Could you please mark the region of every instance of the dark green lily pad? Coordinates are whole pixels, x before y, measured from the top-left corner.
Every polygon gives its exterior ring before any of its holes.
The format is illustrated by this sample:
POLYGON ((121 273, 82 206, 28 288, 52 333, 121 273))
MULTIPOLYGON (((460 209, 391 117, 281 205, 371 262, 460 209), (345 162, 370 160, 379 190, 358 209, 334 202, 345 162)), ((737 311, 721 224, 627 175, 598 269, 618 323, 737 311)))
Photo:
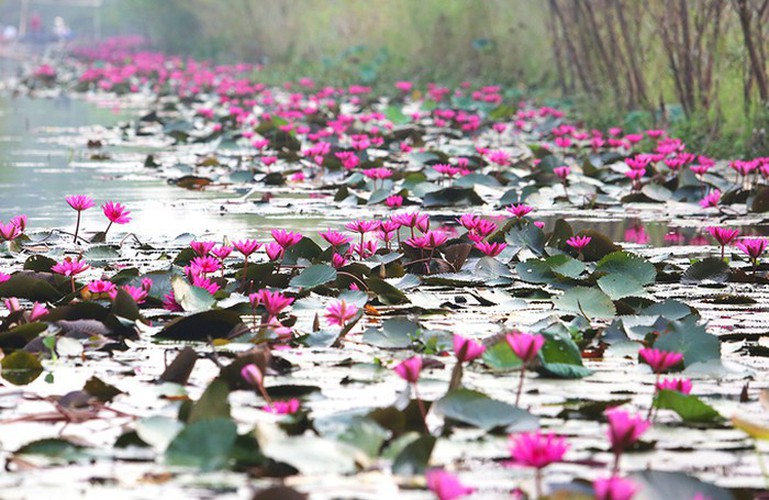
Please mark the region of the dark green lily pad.
POLYGON ((209 310, 174 320, 163 328, 155 337, 156 339, 198 341, 205 341, 209 339, 226 338, 233 338, 246 333, 251 330, 241 320, 240 315, 236 312, 228 310, 209 310))
POLYGON ((13 384, 19 386, 29 384, 38 378, 43 371, 43 368, 37 356, 24 351, 16 351, 2 359, 1 363, 2 369, 1 373, 4 379, 13 384))
POLYGON ((730 272, 728 264, 720 258, 714 257, 708 257, 693 264, 685 270, 681 278, 681 283, 686 284, 697 284, 703 282, 723 283, 728 281, 730 272))

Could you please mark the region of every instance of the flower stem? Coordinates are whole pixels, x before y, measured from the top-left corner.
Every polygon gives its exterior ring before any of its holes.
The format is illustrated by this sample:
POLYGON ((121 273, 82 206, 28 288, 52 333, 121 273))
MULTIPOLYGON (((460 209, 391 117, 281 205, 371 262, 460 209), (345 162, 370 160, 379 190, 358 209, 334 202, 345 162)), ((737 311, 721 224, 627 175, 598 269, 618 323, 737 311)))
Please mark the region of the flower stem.
POLYGON ((526 364, 523 364, 521 369, 518 388, 517 390, 515 402, 515 406, 519 406, 519 402, 523 387, 526 368, 526 364))
POLYGON ((77 244, 77 237, 79 230, 80 220, 81 216, 81 212, 77 210, 77 216, 76 227, 74 235, 73 243, 77 244))
POLYGON ((656 376, 653 394, 652 397, 652 401, 649 408, 646 419, 650 421, 652 421, 652 413, 654 409, 656 396, 657 394, 657 387, 659 383, 660 378, 660 374, 658 373, 657 372, 656 376))
POLYGON ((535 475, 535 499, 538 499, 542 497, 542 469, 537 467, 535 475))
POLYGON ((417 401, 418 406, 422 419, 425 430, 429 436, 430 432, 427 425, 426 418, 426 410, 423 402, 418 392, 416 383, 412 384, 414 390, 414 394, 417 401))

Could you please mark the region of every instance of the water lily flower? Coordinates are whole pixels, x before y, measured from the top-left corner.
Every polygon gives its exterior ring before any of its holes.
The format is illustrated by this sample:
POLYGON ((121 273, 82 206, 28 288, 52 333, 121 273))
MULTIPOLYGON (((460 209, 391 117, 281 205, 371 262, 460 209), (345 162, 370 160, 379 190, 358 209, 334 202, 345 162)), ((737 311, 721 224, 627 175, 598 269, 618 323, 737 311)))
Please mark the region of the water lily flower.
POLYGON ((71 195, 65 197, 66 202, 74 209, 77 211, 77 219, 73 242, 76 243, 79 230, 81 216, 81 212, 96 205, 90 197, 83 195, 71 195))
POLYGON ((428 489, 434 493, 439 500, 453 500, 474 493, 474 489, 463 485, 456 476, 441 469, 431 469, 426 472, 425 476, 428 489))
POLYGON ((11 275, 6 273, 0 272, 0 283, 3 283, 9 281, 11 277, 11 275))
POLYGON ((505 243, 496 242, 492 243, 488 242, 478 242, 473 246, 487 256, 494 257, 498 256, 506 247, 508 245, 505 243))
POLYGON ((34 302, 29 314, 28 322, 34 322, 49 314, 49 311, 44 305, 37 302, 34 302))
POLYGON ((342 255, 337 253, 334 253, 331 260, 331 263, 334 268, 338 269, 347 265, 348 264, 348 260, 342 255))
POLYGON ((724 257, 725 246, 731 243, 735 240, 739 233, 739 229, 735 229, 720 227, 711 227, 706 228, 713 238, 718 242, 721 247, 721 256, 722 260, 724 257))
POLYGON ((667 379, 667 378, 656 382, 655 387, 656 390, 670 390, 682 393, 683 394, 690 394, 693 387, 691 379, 683 378, 673 378, 667 379))
POLYGON ((274 229, 270 232, 273 238, 284 250, 300 242, 303 237, 301 233, 288 231, 281 229, 274 229))
POLYGON ((343 233, 329 229, 329 230, 325 232, 319 233, 321 237, 329 243, 332 247, 337 248, 351 241, 351 238, 343 233))
POLYGON ((110 222, 104 232, 106 234, 113 223, 118 224, 126 224, 131 221, 131 218, 127 216, 132 212, 126 210, 126 206, 119 203, 108 201, 102 207, 103 212, 110 222))
POLYGON ((565 454, 569 448, 565 438, 557 436, 553 433, 543 434, 540 430, 533 433, 525 432, 510 436, 510 451, 512 462, 511 463, 536 468, 536 491, 533 498, 541 498, 542 469, 550 464, 562 461, 565 454))
POLYGON ((570 238, 566 242, 566 244, 577 250, 580 254, 584 249, 590 242, 593 238, 589 236, 575 236, 570 238))
POLYGON ((192 273, 190 277, 192 285, 203 289, 213 295, 220 289, 220 285, 213 281, 209 278, 201 274, 192 273))
POLYGON ((638 415, 632 417, 628 412, 614 408, 606 411, 605 414, 609 423, 608 436, 610 440, 612 452, 615 454, 614 475, 619 471, 619 459, 624 450, 634 444, 647 429, 651 426, 651 422, 638 415))
POLYGON ((457 334, 453 334, 453 347, 454 353, 457 358, 458 362, 462 363, 471 361, 483 355, 486 349, 484 345, 472 339, 461 336, 457 334))
POLYGON ((213 248, 210 253, 221 261, 223 261, 233 252, 233 247, 225 245, 221 245, 213 248))
POLYGON ((345 228, 353 232, 358 233, 362 235, 369 232, 376 230, 379 226, 379 222, 375 220, 357 220, 345 224, 345 228))
POLYGON ((6 224, 0 223, 0 238, 5 241, 11 241, 15 239, 22 234, 21 229, 15 224, 10 222, 6 224))
POLYGON ((533 207, 524 204, 523 202, 519 204, 513 204, 506 209, 508 212, 517 218, 520 219, 533 211, 533 207))
POLYGON ((631 500, 638 490, 638 488, 632 480, 615 476, 607 478, 602 478, 596 479, 593 483, 594 494, 595 500, 631 500))
POLYGON ((530 363, 535 357, 544 344, 545 340, 544 336, 538 334, 534 335, 520 332, 515 332, 506 335, 505 339, 510 346, 516 356, 525 364, 530 363))
POLYGON ((765 250, 769 241, 763 238, 750 238, 741 240, 736 243, 736 246, 748 256, 755 267, 759 258, 765 250))
POLYGON ((267 289, 261 289, 256 294, 258 299, 258 303, 262 305, 267 312, 270 319, 277 317, 282 311, 284 309, 293 303, 294 299, 289 297, 284 296, 281 292, 272 292, 267 289))
POLYGON ((358 311, 358 307, 353 304, 349 304, 344 300, 340 300, 327 307, 325 315, 324 315, 329 325, 337 325, 343 328, 352 318, 354 318, 358 311))
POLYGON ((535 358, 545 342, 545 338, 540 334, 533 335, 520 332, 515 332, 506 335, 505 340, 511 348, 516 356, 522 361, 518 387, 516 395, 515 405, 517 406, 519 403, 525 377, 525 373, 528 366, 535 358))
POLYGON ((176 300, 173 290, 171 290, 163 296, 162 303, 164 309, 173 312, 182 312, 183 310, 176 300))
POLYGON ((198 256, 204 256, 208 255, 211 250, 212 250, 216 243, 213 241, 190 241, 190 246, 193 250, 198 256))
POLYGON ((276 242, 268 242, 264 247, 268 257, 272 261, 277 261, 282 259, 284 255, 285 251, 283 246, 276 242))
POLYGON ((89 269, 91 267, 84 261, 79 259, 75 260, 67 256, 64 260, 52 266, 51 269, 54 273, 60 274, 68 277, 72 277, 89 269))
POLYGON ((190 267, 193 273, 198 274, 210 274, 218 271, 221 267, 220 261, 213 257, 207 255, 193 258, 190 262, 190 267))
MULTIPOLYGON (((148 291, 142 287, 138 287, 130 285, 124 285, 120 288, 125 291, 137 304, 141 304, 145 302, 148 295, 148 291)), ((118 292, 117 288, 112 290, 107 293, 113 301, 117 296, 118 292)))
POLYGON ((239 252, 247 258, 249 256, 259 249, 263 245, 256 240, 250 239, 245 239, 243 240, 239 240, 232 243, 233 248, 239 252))
POLYGON ((414 384, 418 381, 423 364, 422 358, 418 356, 414 356, 406 360, 405 360, 395 367, 394 370, 399 376, 408 382, 414 384))
POLYGON ((95 280, 90 282, 87 286, 89 292, 94 295, 107 295, 116 290, 116 285, 108 280, 95 280))
POLYGON ((641 348, 639 354, 647 364, 649 364, 655 374, 659 374, 664 372, 681 362, 684 357, 681 353, 662 350, 654 348, 641 348))
MULTIPOLYGON (((699 203, 702 208, 717 208, 720 200, 721 194, 719 189, 714 189, 706 195, 699 203)), ((697 173, 695 170, 695 166, 690 168, 697 173)))
POLYGON ((385 205, 389 208, 398 208, 402 206, 403 202, 403 197, 399 195, 391 195, 393 196, 388 196, 385 201, 385 205))
POLYGON ((17 226, 22 233, 26 228, 27 224, 27 216, 22 214, 23 215, 18 215, 11 218, 10 223, 11 223, 17 226))
POLYGON ((295 398, 285 401, 274 401, 269 405, 262 407, 263 411, 279 415, 291 415, 296 413, 299 411, 301 404, 299 400, 295 398))
POLYGON ((571 168, 568 166, 561 166, 553 169, 553 173, 564 183, 571 172, 571 168))

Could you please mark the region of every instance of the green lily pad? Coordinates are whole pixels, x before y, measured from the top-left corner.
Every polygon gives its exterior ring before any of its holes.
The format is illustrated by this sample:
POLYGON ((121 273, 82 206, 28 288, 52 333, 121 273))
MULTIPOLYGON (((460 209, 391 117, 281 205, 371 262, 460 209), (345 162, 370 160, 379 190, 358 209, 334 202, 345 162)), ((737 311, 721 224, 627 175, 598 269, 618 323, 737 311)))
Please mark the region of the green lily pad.
POLYGON ((556 308, 563 312, 581 315, 587 315, 588 318, 613 318, 616 314, 616 309, 610 297, 605 293, 597 288, 581 287, 575 287, 564 292, 562 295, 554 297, 552 300, 556 308))
POLYGON ((294 277, 290 280, 290 286, 303 289, 311 289, 326 284, 335 280, 337 276, 337 270, 330 266, 323 264, 317 264, 309 267, 305 269, 298 275, 294 277))
POLYGON ((527 411, 504 402, 495 400, 480 392, 461 388, 450 391, 435 403, 433 407, 435 412, 447 419, 459 422, 489 431, 504 428, 507 432, 533 430, 539 428, 538 419, 527 411))
POLYGON ((713 408, 694 395, 689 395, 670 390, 661 390, 656 394, 654 403, 655 407, 662 409, 669 409, 675 411, 685 422, 698 423, 714 423, 724 421, 724 418, 713 408))
POLYGON ((178 466, 194 467, 204 471, 209 471, 224 468, 229 460, 229 455, 237 437, 237 428, 234 422, 228 419, 218 418, 198 421, 186 426, 171 442, 166 450, 165 457, 168 464, 178 466))

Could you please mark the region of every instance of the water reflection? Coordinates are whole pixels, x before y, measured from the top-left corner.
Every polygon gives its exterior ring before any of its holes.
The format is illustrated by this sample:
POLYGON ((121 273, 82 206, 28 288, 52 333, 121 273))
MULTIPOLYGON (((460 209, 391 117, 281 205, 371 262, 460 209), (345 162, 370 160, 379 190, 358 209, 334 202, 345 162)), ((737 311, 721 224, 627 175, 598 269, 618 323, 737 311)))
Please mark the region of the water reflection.
MULTIPOLYGON (((147 174, 142 166, 143 156, 138 148, 132 155, 122 146, 112 161, 90 161, 90 153, 86 146, 88 139, 108 137, 109 133, 105 128, 136 115, 129 110, 117 110, 108 103, 108 107, 65 97, 46 99, 13 98, 0 96, 0 190, 3 201, 0 207, 0 221, 20 213, 28 214, 31 230, 56 227, 67 228, 74 225, 74 214, 65 203, 64 196, 71 194, 88 194, 99 203, 112 200, 126 204, 132 212, 133 221, 124 228, 144 238, 171 238, 186 232, 202 235, 241 237, 259 235, 275 221, 257 215, 239 214, 226 210, 228 203, 236 201, 235 195, 218 192, 190 192, 168 184, 147 174)), ((322 229, 333 223, 322 218, 294 217, 280 222, 296 229, 322 229)), ((100 231, 106 227, 106 220, 97 207, 83 213, 83 228, 87 231, 100 231)))

